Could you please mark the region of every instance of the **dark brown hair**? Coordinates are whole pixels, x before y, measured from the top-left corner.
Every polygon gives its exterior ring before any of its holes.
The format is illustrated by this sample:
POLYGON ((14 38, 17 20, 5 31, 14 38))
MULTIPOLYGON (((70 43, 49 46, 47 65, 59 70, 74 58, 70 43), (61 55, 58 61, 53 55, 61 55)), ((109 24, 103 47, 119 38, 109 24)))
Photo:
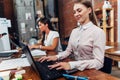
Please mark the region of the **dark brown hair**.
POLYGON ((74 3, 80 3, 87 7, 87 8, 91 8, 92 10, 92 11, 89 15, 90 20, 96 25, 98 26, 97 19, 96 21, 96 16, 94 12, 92 4, 92 0, 75 0, 74 3))
MULTIPOLYGON (((54 29, 52 25, 52 24, 48 18, 44 17, 42 18, 40 18, 37 23, 42 22, 40 23, 47 24, 48 24, 48 29, 52 30, 53 32, 54 30, 54 29)), ((44 45, 45 36, 45 32, 42 32, 42 45, 44 45)))

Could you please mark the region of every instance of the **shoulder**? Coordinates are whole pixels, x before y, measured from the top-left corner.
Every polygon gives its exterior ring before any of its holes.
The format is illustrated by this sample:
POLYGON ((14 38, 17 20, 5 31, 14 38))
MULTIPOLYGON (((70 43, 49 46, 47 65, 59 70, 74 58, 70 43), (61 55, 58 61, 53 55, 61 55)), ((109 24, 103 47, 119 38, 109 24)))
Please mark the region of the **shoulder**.
POLYGON ((50 31, 50 35, 52 35, 56 37, 59 37, 59 33, 56 31, 50 31))
POLYGON ((95 35, 97 36, 100 35, 98 36, 103 35, 105 36, 105 34, 104 30, 99 27, 95 25, 93 25, 93 30, 92 28, 94 37, 95 35))
POLYGON ((56 31, 50 31, 50 34, 60 34, 56 31))
POLYGON ((104 32, 103 29, 102 29, 99 27, 95 25, 94 26, 95 31, 100 32, 104 32))
POLYGON ((75 32, 79 30, 80 28, 81 27, 77 27, 73 29, 72 32, 75 32))

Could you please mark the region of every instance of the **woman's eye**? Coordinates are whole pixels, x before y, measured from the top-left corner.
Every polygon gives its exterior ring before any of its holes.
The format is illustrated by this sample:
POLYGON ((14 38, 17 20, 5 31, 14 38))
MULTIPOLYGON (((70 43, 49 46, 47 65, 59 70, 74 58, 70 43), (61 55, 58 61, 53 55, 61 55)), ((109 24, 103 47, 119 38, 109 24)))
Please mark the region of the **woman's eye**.
POLYGON ((40 24, 37 26, 42 26, 40 24))
POLYGON ((76 12, 79 13, 83 10, 79 8, 75 10, 74 9, 73 14, 76 14, 76 12))
POLYGON ((81 12, 82 10, 81 9, 77 9, 77 12, 81 12))

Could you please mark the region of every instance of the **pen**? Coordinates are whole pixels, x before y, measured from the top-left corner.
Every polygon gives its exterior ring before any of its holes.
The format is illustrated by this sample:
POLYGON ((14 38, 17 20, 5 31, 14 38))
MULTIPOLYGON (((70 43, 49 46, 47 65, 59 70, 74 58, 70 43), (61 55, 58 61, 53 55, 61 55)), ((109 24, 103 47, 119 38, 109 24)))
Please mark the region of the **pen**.
POLYGON ((63 74, 63 76, 69 80, 88 80, 88 78, 86 77, 74 76, 66 74, 63 74))

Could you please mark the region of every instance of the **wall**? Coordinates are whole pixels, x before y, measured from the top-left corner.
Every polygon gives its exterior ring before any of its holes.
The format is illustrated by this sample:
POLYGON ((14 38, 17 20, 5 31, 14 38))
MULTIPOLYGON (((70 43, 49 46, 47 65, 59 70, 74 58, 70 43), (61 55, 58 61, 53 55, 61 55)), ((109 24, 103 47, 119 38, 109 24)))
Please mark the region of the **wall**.
POLYGON ((9 28, 9 34, 12 35, 12 33, 18 33, 17 27, 16 26, 16 22, 14 14, 13 4, 13 0, 0 0, 0 17, 10 19, 11 20, 11 24, 12 24, 11 28, 9 28))
MULTIPOLYGON (((59 12, 59 21, 60 23, 59 24, 60 34, 62 38, 62 39, 69 36, 72 30, 76 25, 76 21, 73 15, 73 8, 72 10, 73 6, 74 0, 58 0, 59 5, 58 6, 59 10, 58 14, 59 12)), ((118 37, 117 29, 118 31, 117 22, 117 17, 118 19, 117 12, 117 0, 109 0, 112 5, 112 6, 114 9, 114 14, 115 12, 114 17, 114 34, 115 36, 114 41, 117 42, 117 37, 118 39, 117 35, 118 37)), ((98 8, 102 8, 102 7, 104 0, 93 0, 94 6, 94 10, 96 10, 98 8)))
MULTIPOLYGON (((118 42, 120 42, 120 8, 118 8, 118 42)), ((118 7, 120 7, 120 0, 118 0, 118 7)))
POLYGON ((19 32, 20 40, 24 40, 24 41, 28 42, 28 41, 31 37, 36 36, 36 32, 35 29, 36 31, 35 26, 35 20, 34 5, 34 0, 14 0, 14 5, 16 16, 18 27, 19 32))
POLYGON ((70 34, 72 30, 76 25, 76 21, 73 15, 73 1, 75 0, 58 0, 58 4, 59 12, 58 11, 59 15, 59 20, 60 24, 59 22, 60 35, 62 39, 66 37, 70 36, 70 34))

